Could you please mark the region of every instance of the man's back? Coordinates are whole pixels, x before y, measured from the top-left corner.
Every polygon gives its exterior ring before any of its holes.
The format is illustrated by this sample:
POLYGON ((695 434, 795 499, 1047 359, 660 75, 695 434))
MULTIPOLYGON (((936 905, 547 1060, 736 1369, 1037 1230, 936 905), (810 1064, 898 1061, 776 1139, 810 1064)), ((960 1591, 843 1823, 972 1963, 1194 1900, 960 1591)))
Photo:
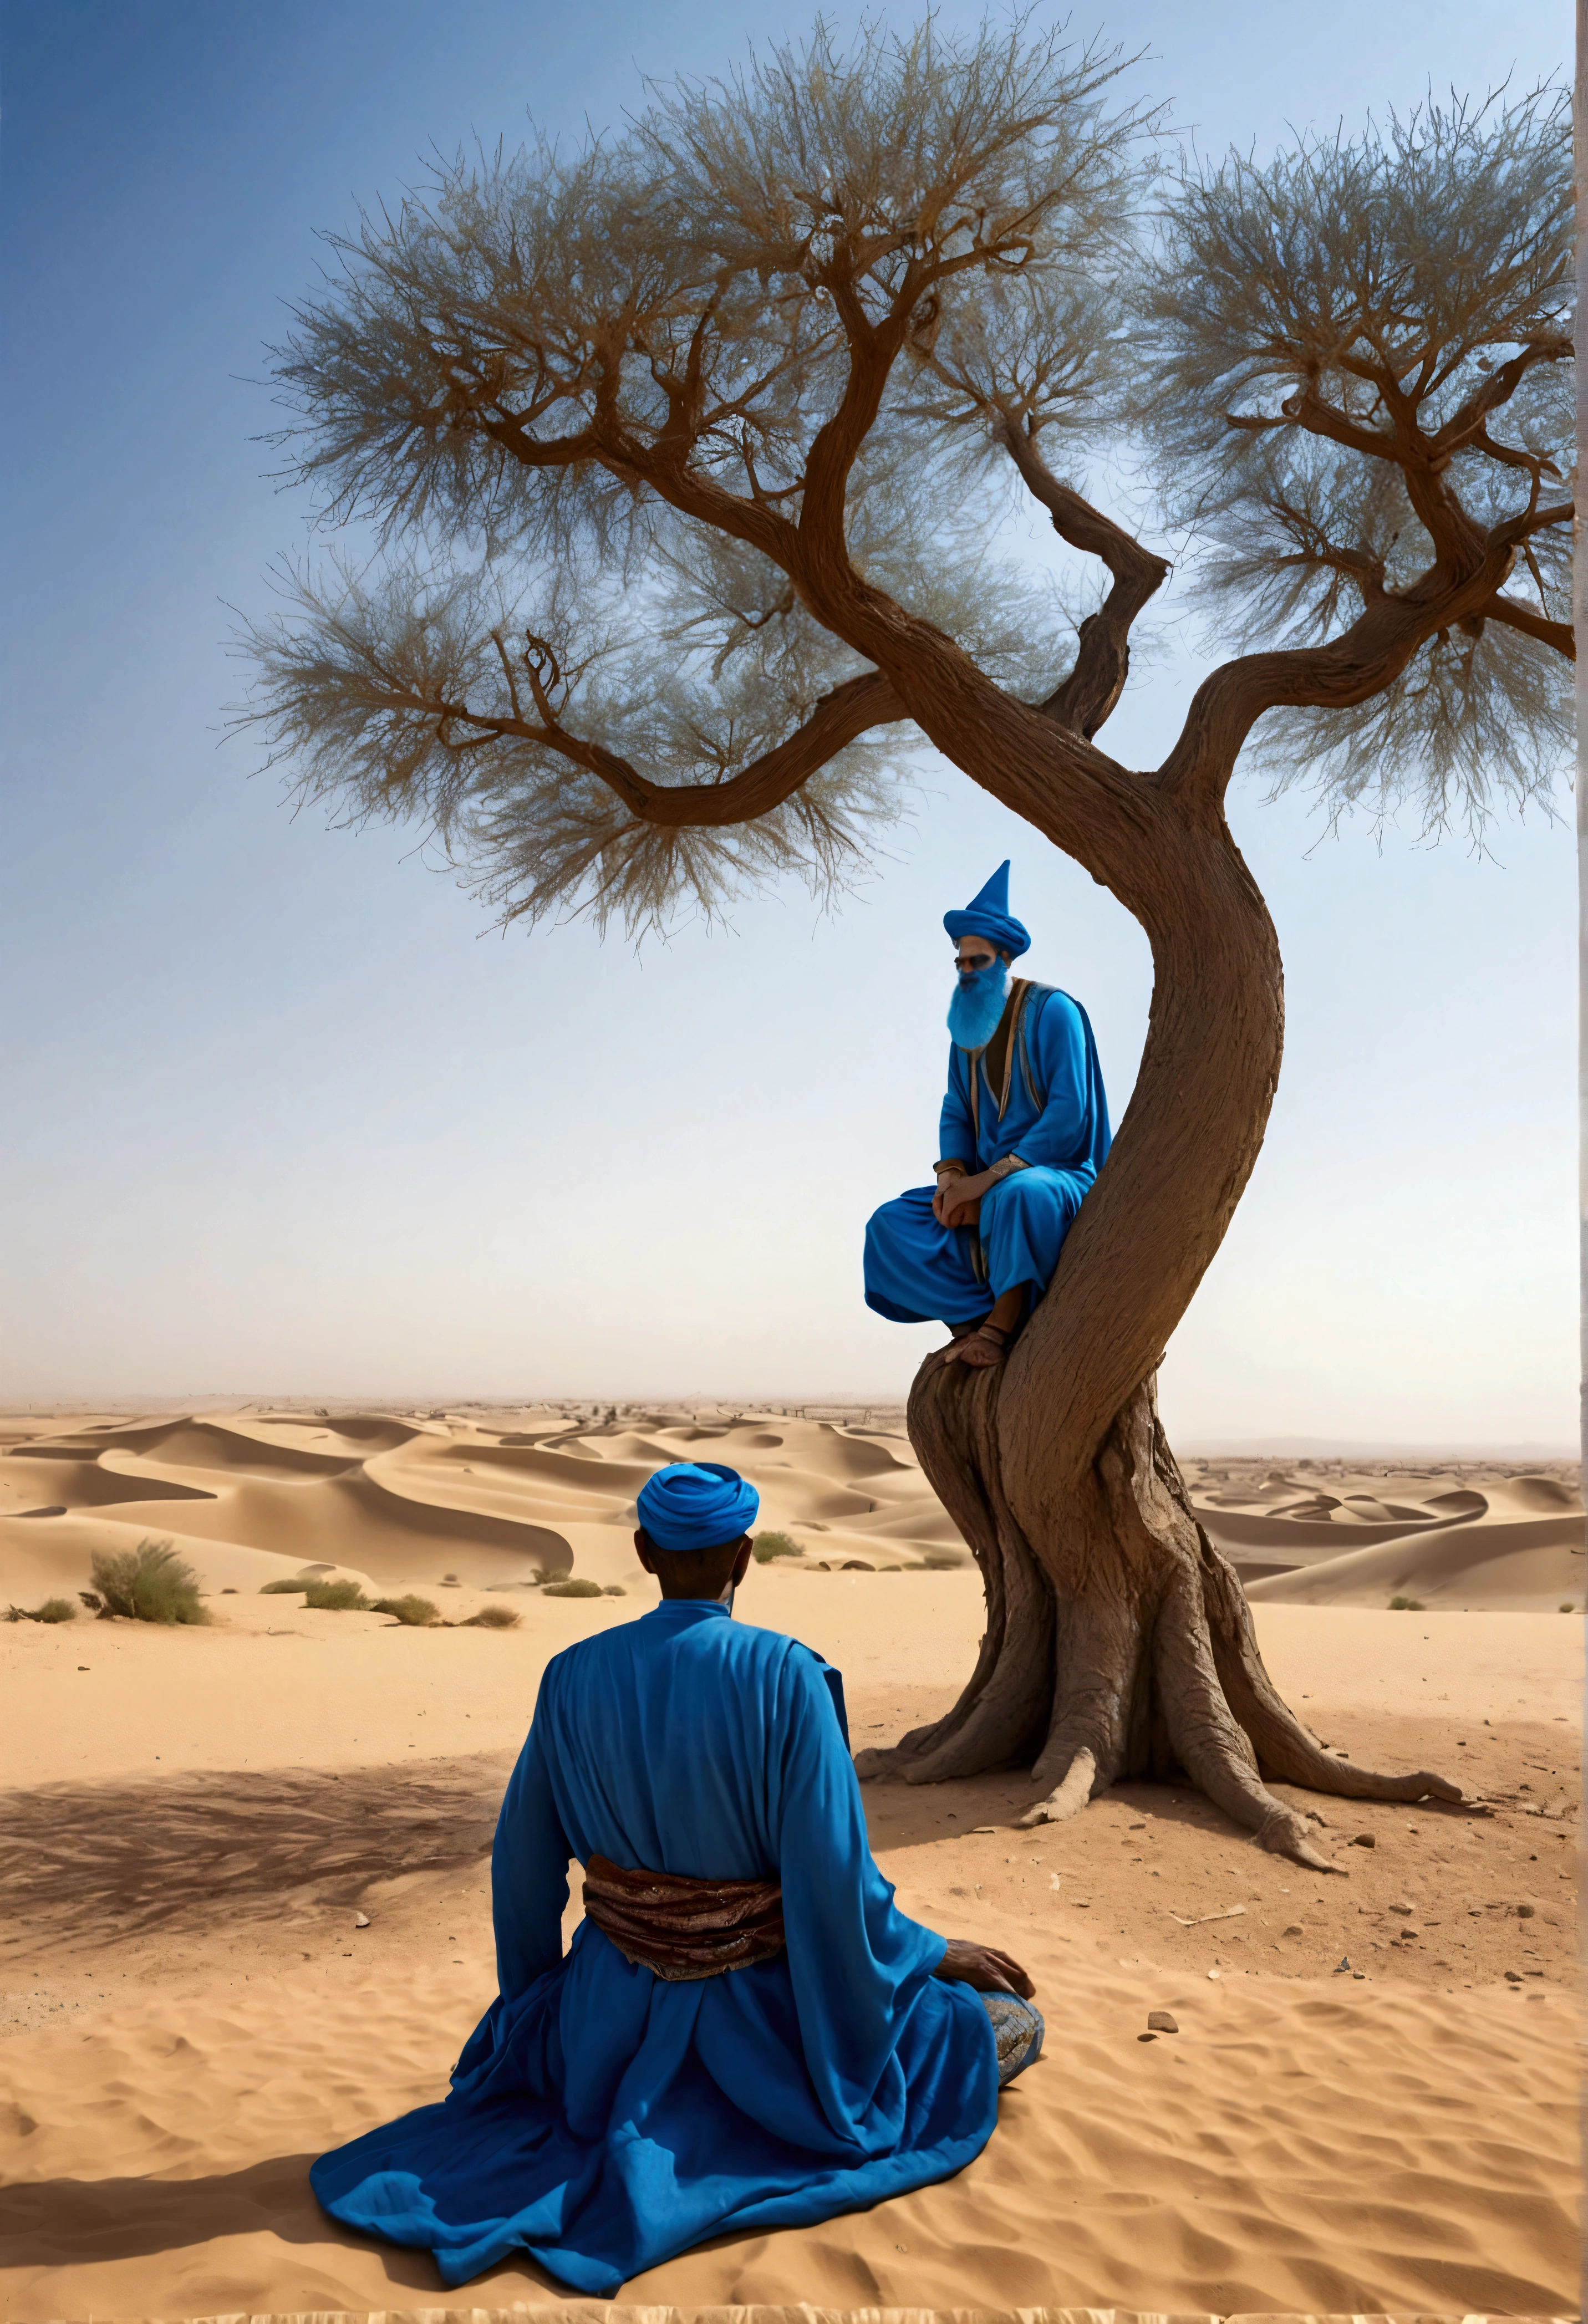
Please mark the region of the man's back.
POLYGON ((560 1818, 573 1854, 584 1862, 596 1851, 618 1864, 716 1880, 747 1879, 779 1872, 784 1772, 793 1763, 812 1773, 825 1758, 826 1734, 806 1732, 811 1720, 838 1741, 836 1716, 816 1658, 789 1637, 732 1619, 724 1608, 696 1600, 663 1600, 651 1614, 586 1639, 556 1657, 545 1672, 535 1715, 560 1818))
POLYGON ((900 1914, 870 1852, 856 1780, 819 1659, 793 1640, 737 1623, 721 1601, 676 1598, 556 1657, 546 1671, 531 1732, 507 1786, 492 1858, 500 1994, 459 2058, 451 2097, 321 2158, 311 2175, 322 2202, 347 2223, 430 2248, 448 2283, 460 2283, 518 2247, 582 2292, 609 2297, 626 2278, 716 2232, 808 2223, 947 2176, 981 2150, 996 2120, 998 2063, 986 2009, 972 1987, 937 1978, 946 1940, 900 1914), (772 1878, 780 1886, 786 1949, 726 1972, 671 1981, 629 1956, 588 1916, 561 1950, 568 1860, 600 1855, 620 1868, 721 1883, 772 1878))

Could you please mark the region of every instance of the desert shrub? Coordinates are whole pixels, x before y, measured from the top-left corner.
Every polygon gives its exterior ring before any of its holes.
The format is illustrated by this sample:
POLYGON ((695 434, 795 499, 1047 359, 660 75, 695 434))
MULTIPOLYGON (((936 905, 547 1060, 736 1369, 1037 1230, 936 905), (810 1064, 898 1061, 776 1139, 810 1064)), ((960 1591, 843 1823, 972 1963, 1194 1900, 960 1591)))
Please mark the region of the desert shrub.
POLYGON ((568 1598, 594 1598, 603 1594, 601 1586, 587 1579, 568 1579, 547 1585, 543 1595, 568 1598))
POLYGON ((626 1589, 622 1585, 605 1585, 603 1594, 613 1596, 626 1596, 626 1589))
POLYGON ((169 1541, 144 1539, 135 1549, 120 1552, 96 1551, 91 1557, 91 1577, 105 1614, 162 1624, 201 1624, 209 1618, 200 1600, 197 1574, 169 1541))
POLYGON ((282 1578, 274 1580, 262 1586, 260 1594, 302 1594, 309 1585, 305 1578, 300 1577, 296 1579, 282 1578))
POLYGON ((753 1554, 757 1562, 763 1563, 780 1557, 798 1557, 803 1555, 803 1550, 786 1532, 767 1531, 755 1536, 753 1543, 753 1554))
POLYGON ((551 1566, 539 1566, 533 1569, 533 1578, 535 1584, 541 1586, 557 1582, 563 1577, 566 1569, 551 1566))
MULTIPOLYGON (((1570 1613, 1574 1611, 1574 1604, 1568 1601, 1560 1605, 1558 1610, 1563 1613, 1570 1613)), ((42 1616, 34 1618, 42 1618, 42 1616)), ((60 1601, 50 1601, 53 1602, 62 1602, 60 1601)))
POLYGON ((374 1601, 371 1610, 387 1614, 404 1626, 423 1627, 434 1625, 439 1620, 439 1610, 433 1601, 413 1593, 409 1593, 398 1598, 383 1598, 374 1601))
POLYGON ((1422 1602, 1405 1596, 1394 1596, 1389 1602, 1390 1610, 1426 1610, 1422 1602))
POLYGON ((522 1618, 519 1613, 505 1607, 491 1606, 466 1618, 459 1627, 479 1627, 493 1629, 506 1629, 518 1627, 522 1618))
POLYGON ((965 1561, 951 1553, 936 1553, 928 1552, 922 1563, 924 1569, 930 1571, 942 1571, 959 1570, 965 1561))
POLYGON ((361 1585, 350 1578, 338 1578, 330 1580, 313 1580, 302 1584, 306 1607, 322 1610, 368 1610, 369 1607, 361 1585))
POLYGON ((13 1605, 8 1606, 5 1618, 9 1622, 29 1620, 48 1624, 54 1624, 76 1619, 77 1609, 67 1599, 52 1598, 46 1600, 38 1608, 30 1609, 13 1605))

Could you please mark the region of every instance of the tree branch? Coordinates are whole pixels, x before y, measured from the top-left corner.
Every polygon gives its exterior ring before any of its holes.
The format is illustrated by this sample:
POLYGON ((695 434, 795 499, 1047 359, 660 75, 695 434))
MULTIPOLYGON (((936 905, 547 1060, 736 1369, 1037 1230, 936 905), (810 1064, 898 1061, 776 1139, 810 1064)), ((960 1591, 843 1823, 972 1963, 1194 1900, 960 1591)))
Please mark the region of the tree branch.
POLYGON ((1103 561, 1114 580, 1103 606, 1082 624, 1076 662, 1068 677, 1039 708, 1061 726, 1090 742, 1117 706, 1129 673, 1129 630, 1172 568, 1054 475, 1042 457, 1030 433, 1005 414, 996 431, 1029 492, 1048 510, 1055 530, 1074 547, 1103 561))
POLYGON ((1239 751, 1259 716, 1275 706, 1348 707, 1364 701, 1391 684, 1423 643, 1438 631, 1491 615, 1505 621, 1510 602, 1497 596, 1515 558, 1510 527, 1499 527, 1479 538, 1482 551, 1473 569, 1455 580, 1436 565, 1411 591, 1377 595, 1343 635, 1323 646, 1277 650, 1240 657, 1215 671, 1196 690, 1179 739, 1159 773, 1163 793, 1205 804, 1221 802, 1239 751))
POLYGON ((1483 617, 1502 623, 1554 648, 1573 662, 1576 657, 1574 631, 1571 622, 1556 621, 1537 612, 1526 604, 1497 594, 1483 609, 1483 617))
POLYGON ((1469 445, 1497 456, 1500 448, 1482 441, 1487 416, 1510 400, 1528 373, 1537 363, 1571 359, 1574 343, 1568 336, 1536 339, 1518 355, 1498 367, 1427 441, 1434 457, 1443 459, 1469 445))
POLYGON ((392 699, 390 707, 427 712, 451 724, 473 726, 482 741, 495 737, 532 742, 594 775, 615 793, 637 819, 661 828, 719 828, 753 820, 774 810, 849 743, 874 726, 903 721, 908 715, 888 679, 876 670, 863 672, 821 697, 808 720, 790 735, 723 783, 673 785, 652 783, 616 752, 566 731, 533 668, 530 672, 540 723, 472 711, 467 706, 426 702, 417 695, 392 699))

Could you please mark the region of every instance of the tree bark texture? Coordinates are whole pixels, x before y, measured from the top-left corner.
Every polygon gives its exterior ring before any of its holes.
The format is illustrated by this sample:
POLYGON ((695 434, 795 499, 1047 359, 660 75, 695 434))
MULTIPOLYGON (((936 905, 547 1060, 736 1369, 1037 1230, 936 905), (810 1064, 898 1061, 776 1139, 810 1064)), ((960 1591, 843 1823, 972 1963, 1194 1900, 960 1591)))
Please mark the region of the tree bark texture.
POLYGON ((969 1684, 946 1717, 856 1761, 861 1775, 926 1783, 1024 1761, 1038 1795, 1023 1821, 1063 1821, 1118 1780, 1183 1775, 1269 1848, 1327 1869, 1304 1815, 1272 1796, 1265 1777, 1353 1798, 1459 1800, 1459 1787, 1430 1772, 1380 1775, 1328 1753, 1284 1704, 1265 1671, 1239 1577, 1197 1522, 1158 1413, 1154 1381, 1159 1353, 1218 1248, 1258 1155, 1277 1082, 1283 1036, 1282 972, 1272 923, 1220 814, 1190 815, 1159 800, 1149 911, 1134 900, 1153 940, 1156 974, 1149 1035, 1135 1089, 1106 1165, 1066 1240, 1053 1283, 1004 1364, 982 1371, 928 1356, 911 1390, 908 1428, 925 1472, 975 1554, 986 1591, 987 1628, 969 1684))

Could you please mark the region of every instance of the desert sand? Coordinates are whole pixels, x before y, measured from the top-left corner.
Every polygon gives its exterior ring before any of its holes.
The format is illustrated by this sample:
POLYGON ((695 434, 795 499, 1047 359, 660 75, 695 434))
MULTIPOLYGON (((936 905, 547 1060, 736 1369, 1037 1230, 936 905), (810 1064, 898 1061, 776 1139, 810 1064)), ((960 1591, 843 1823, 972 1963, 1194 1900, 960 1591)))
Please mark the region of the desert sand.
MULTIPOLYGON (((804 1637, 844 1669, 855 1743, 882 1740, 947 1706, 970 1665, 982 1621, 979 1580, 891 1415, 848 1425, 774 1414, 324 1411, 16 1415, 0 1425, 0 1606, 78 1591, 95 1548, 172 1540, 208 1591, 207 1628, 90 1621, 0 1626, 5 1745, 0 1796, 0 2318, 34 2320, 439 2308, 446 2296, 428 2258, 351 2236, 320 2217, 304 2179, 314 2153, 443 2089, 448 2064, 494 1990, 486 1860, 495 1805, 551 1653, 652 1602, 631 1546, 633 1493, 658 1462, 703 1452, 744 1468, 801 1555, 753 1567, 738 1615, 804 1637), (262 1585, 313 1568, 429 1596, 457 1628, 404 1628, 373 1612, 319 1612, 262 1585), (549 1597, 535 1573, 587 1578, 611 1595, 549 1597), (460 1627, 493 1604, 521 1614, 512 1630, 460 1627)), ((1314 1799, 1336 1877, 1268 1857, 1185 1786, 1122 1786, 1066 1827, 1018 1830, 1030 1788, 1014 1773, 932 1787, 868 1786, 872 1843, 906 1909, 945 1931, 1003 1943, 1031 1969, 1049 2027, 1044 2059, 1005 2094, 993 2141, 957 2180, 817 2229, 717 2241, 625 2286, 632 2304, 1110 2308, 1161 2313, 1564 2314, 1576 2308, 1578 2178, 1574 2002, 1582 1636, 1582 1514, 1567 1469, 1208 1461, 1186 1464, 1204 1522, 1244 1571, 1269 1669, 1323 1740, 1362 1762, 1455 1774, 1472 1803, 1396 1808, 1314 1799), (1146 2040, 1148 2012, 1166 2008, 1180 2030, 1146 2040)), ((506 2264, 451 2299, 460 2308, 559 2307, 566 2292, 532 2266, 506 2264)))

